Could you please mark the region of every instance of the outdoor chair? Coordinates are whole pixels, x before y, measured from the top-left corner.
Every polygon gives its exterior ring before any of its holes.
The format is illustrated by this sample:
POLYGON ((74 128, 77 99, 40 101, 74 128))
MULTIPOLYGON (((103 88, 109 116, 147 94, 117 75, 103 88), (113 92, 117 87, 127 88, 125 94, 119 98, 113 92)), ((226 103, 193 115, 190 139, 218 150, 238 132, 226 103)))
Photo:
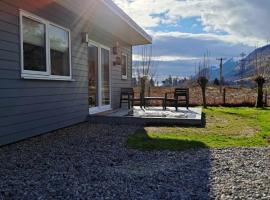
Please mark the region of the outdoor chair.
POLYGON ((184 102, 187 109, 189 108, 189 89, 187 88, 175 88, 175 90, 176 91, 172 92, 165 93, 165 99, 164 106, 166 111, 168 101, 169 102, 173 102, 174 104, 174 108, 175 106, 176 111, 178 111, 179 103, 184 102), (173 98, 168 97, 170 96, 168 95, 173 94, 173 98))
POLYGON ((129 110, 132 106, 133 108, 134 100, 133 102, 134 98, 134 92, 133 88, 121 88, 120 97, 120 107, 119 105, 120 109, 122 107, 122 103, 128 103, 128 108, 129 110))
POLYGON ((128 103, 128 109, 129 109, 134 106, 134 102, 137 101, 141 102, 140 103, 140 107, 142 108, 142 101, 143 103, 141 92, 140 95, 138 98, 135 97, 133 88, 121 88, 120 99, 120 105, 119 107, 121 108, 123 103, 128 103))
POLYGON ((93 97, 91 96, 90 95, 88 99, 89 101, 89 105, 91 105, 92 107, 93 103, 93 97))

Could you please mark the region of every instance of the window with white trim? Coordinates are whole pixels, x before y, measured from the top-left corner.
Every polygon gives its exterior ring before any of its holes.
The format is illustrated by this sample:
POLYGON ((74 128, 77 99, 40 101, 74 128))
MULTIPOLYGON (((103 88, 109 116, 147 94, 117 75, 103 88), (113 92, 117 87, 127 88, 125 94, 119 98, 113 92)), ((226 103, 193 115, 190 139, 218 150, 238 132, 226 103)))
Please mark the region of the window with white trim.
POLYGON ((121 64, 122 68, 122 71, 121 69, 122 73, 122 79, 127 79, 128 68, 127 67, 128 62, 127 61, 127 55, 123 54, 122 55, 121 60, 122 66, 121 64))
POLYGON ((20 11, 21 41, 21 52, 22 77, 25 78, 50 79, 63 80, 71 80, 71 58, 70 35, 70 31, 67 29, 62 27, 43 19, 24 11, 20 11))

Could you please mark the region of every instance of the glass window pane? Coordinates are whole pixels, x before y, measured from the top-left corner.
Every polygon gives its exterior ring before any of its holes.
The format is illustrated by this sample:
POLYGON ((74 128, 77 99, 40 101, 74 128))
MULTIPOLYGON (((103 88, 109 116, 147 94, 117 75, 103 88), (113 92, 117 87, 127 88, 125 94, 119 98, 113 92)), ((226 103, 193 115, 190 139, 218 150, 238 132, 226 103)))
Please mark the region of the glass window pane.
POLYGON ((102 105, 110 105, 110 76, 109 59, 109 51, 105 49, 101 48, 101 81, 102 85, 101 89, 102 99, 102 105))
POLYGON ((50 25, 49 28, 50 48, 51 69, 51 74, 53 75, 66 76, 70 76, 70 72, 69 51, 69 34, 67 31, 52 25, 50 25))
POLYGON ((122 76, 127 76, 127 57, 124 55, 123 54, 121 59, 122 61, 122 76))
POLYGON ((94 46, 91 45, 88 49, 88 57, 89 75, 89 83, 88 87, 89 91, 89 107, 97 107, 99 103, 98 100, 99 99, 98 96, 98 47, 94 46))
POLYGON ((24 70, 41 71, 46 72, 46 40, 45 25, 43 24, 28 18, 24 17, 23 17, 22 21, 23 25, 23 46, 24 66, 24 70))

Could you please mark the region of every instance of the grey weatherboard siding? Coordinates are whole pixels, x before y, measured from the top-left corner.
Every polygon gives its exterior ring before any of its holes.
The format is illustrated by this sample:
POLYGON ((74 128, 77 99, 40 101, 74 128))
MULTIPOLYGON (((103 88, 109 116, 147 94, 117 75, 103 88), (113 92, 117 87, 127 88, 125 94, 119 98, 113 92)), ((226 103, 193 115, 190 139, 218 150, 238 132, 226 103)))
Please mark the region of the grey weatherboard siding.
POLYGON ((87 52, 87 44, 81 42, 81 32, 88 32, 91 40, 102 44, 111 48, 115 45, 117 41, 121 43, 122 52, 128 54, 128 80, 121 80, 121 66, 113 66, 111 62, 112 99, 112 107, 115 108, 119 106, 119 95, 121 87, 130 87, 132 72, 131 66, 132 60, 132 47, 110 33, 102 31, 101 28, 94 27, 88 22, 81 19, 79 24, 74 20, 78 18, 77 15, 55 3, 46 6, 40 7, 36 1, 28 0, 1 0, 0 3, 0 145, 6 144, 61 128, 85 121, 88 115, 88 75, 87 52), (72 66, 72 78, 76 81, 29 80, 21 79, 20 52, 19 15, 19 9, 22 9, 71 30, 72 66), (34 10, 31 9, 36 6, 34 10))

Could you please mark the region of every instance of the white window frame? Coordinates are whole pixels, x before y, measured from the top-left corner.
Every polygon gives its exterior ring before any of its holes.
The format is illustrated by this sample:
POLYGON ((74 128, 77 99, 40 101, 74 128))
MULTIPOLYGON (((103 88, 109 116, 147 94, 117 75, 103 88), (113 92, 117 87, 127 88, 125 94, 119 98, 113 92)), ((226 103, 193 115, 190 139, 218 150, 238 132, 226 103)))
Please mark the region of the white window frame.
MULTIPOLYGON (((123 80, 127 80, 128 76, 128 58, 127 54, 121 53, 123 54, 121 55, 126 57, 126 75, 123 75, 122 72, 122 66, 123 68, 122 64, 123 64, 121 61, 121 75, 123 80)), ((121 58, 122 60, 122 57, 121 58)))
POLYGON ((112 109, 112 78, 111 76, 112 72, 111 65, 112 67, 111 60, 111 51, 110 47, 106 46, 92 40, 89 40, 88 43, 88 47, 91 45, 96 47, 97 49, 98 47, 98 95, 99 97, 98 102, 98 106, 96 107, 89 108, 89 114, 94 114, 110 110, 112 109), (101 78, 102 80, 101 73, 101 49, 104 49, 109 51, 109 71, 110 83, 109 81, 110 88, 109 86, 110 94, 110 104, 108 105, 102 105, 102 95, 101 84, 102 86, 101 78))
POLYGON ((25 79, 29 79, 50 80, 60 80, 75 81, 72 79, 71 48, 71 31, 68 29, 59 25, 39 17, 33 14, 23 10, 20 10, 20 36, 21 56, 21 78, 25 79), (46 58, 46 72, 39 71, 25 70, 24 67, 24 60, 23 41, 23 17, 25 17, 45 25, 45 38, 46 58), (49 25, 51 25, 64 30, 68 32, 69 39, 68 44, 69 42, 69 64, 70 74, 69 76, 53 75, 51 73, 51 69, 50 50, 50 46, 49 29, 49 25))

